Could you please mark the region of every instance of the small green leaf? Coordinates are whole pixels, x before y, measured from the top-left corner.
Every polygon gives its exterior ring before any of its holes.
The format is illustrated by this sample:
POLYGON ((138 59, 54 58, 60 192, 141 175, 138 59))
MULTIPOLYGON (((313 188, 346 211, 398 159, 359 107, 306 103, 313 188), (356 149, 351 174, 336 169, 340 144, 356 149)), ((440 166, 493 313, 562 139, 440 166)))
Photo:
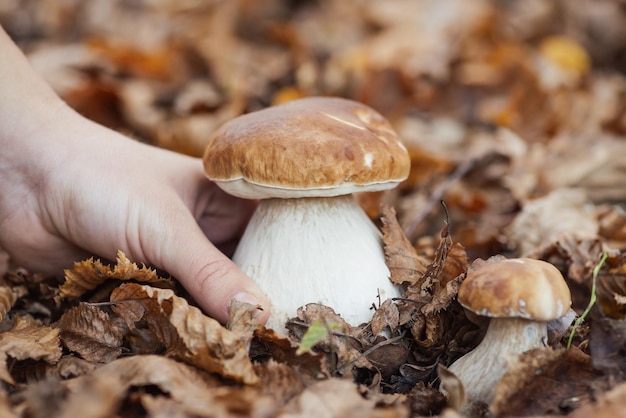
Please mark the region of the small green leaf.
POLYGON ((309 327, 303 336, 299 346, 296 352, 296 355, 300 355, 310 350, 319 342, 328 336, 331 332, 340 326, 336 323, 325 324, 320 321, 314 321, 309 327))

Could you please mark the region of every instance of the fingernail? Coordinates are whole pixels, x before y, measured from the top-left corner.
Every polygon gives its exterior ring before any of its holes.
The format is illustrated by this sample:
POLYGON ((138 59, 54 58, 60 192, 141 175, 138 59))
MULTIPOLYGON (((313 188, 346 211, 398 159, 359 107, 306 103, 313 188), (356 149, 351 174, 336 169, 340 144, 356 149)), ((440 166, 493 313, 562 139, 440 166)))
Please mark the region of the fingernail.
POLYGON ((242 292, 235 295, 233 298, 239 302, 245 303, 259 307, 252 313, 253 317, 260 315, 263 311, 263 307, 259 299, 255 296, 251 294, 246 292, 242 292))
POLYGON ((260 305, 261 303, 257 297, 249 293, 245 292, 242 292, 237 294, 232 298, 240 302, 247 303, 253 305, 260 305))

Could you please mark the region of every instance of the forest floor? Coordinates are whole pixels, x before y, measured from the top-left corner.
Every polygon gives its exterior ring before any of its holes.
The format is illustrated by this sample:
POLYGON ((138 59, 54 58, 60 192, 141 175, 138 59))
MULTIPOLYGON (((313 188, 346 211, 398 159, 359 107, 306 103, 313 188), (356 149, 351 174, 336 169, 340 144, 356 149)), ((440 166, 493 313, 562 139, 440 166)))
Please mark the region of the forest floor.
POLYGON ((395 191, 357 196, 364 209, 381 227, 392 280, 404 287, 404 299, 378 301, 369 323, 352 328, 330 309, 313 302, 289 323, 290 337, 257 325, 247 305, 233 306, 230 323, 226 327, 205 316, 174 279, 119 254, 117 260, 80 260, 62 275, 50 277, 15 266, 0 280, 0 415, 8 417, 253 417, 358 416, 363 417, 460 416, 465 392, 444 368, 478 345, 487 328, 471 321, 455 297, 467 273, 494 259, 525 257, 547 261, 560 269, 572 294, 572 307, 580 316, 595 296, 597 301, 580 325, 550 336, 544 346, 511 359, 491 405, 476 405, 471 413, 498 416, 626 417, 626 211, 626 9, 620 0, 498 1, 425 0, 195 1, 79 1, 29 0, 0 3, 0 23, 64 100, 87 117, 144 142, 199 157, 210 134, 223 123, 242 114, 305 96, 340 96, 367 104, 388 118, 408 148, 412 163, 410 178, 395 191), (312 342, 300 341, 309 329, 321 332, 312 342), (446 397, 439 389, 441 383, 449 389, 446 397), (333 333, 320 324, 334 324, 333 333))

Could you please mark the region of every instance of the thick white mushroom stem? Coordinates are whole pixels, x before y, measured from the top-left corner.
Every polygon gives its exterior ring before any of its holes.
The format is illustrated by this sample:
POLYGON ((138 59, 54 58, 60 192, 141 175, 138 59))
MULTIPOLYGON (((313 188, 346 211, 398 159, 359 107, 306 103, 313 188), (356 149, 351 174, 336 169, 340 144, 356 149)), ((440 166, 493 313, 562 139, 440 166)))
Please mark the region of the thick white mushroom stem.
POLYGON ((520 318, 492 318, 485 336, 481 342, 476 348, 453 363, 449 368, 463 383, 466 395, 469 403, 481 401, 489 405, 494 399, 496 386, 507 370, 507 362, 511 360, 511 355, 517 355, 534 348, 541 347, 547 339, 546 323, 520 318))
POLYGON ((261 201, 247 227, 233 258, 236 264, 259 284, 272 301, 272 314, 266 326, 284 332, 286 319, 296 316, 298 308, 309 303, 320 303, 332 308, 353 326, 371 320, 373 303, 379 304, 378 293, 382 300, 399 295, 399 289, 389 281, 390 273, 385 263, 380 232, 351 195, 335 197, 320 197, 289 199, 269 199, 261 201))

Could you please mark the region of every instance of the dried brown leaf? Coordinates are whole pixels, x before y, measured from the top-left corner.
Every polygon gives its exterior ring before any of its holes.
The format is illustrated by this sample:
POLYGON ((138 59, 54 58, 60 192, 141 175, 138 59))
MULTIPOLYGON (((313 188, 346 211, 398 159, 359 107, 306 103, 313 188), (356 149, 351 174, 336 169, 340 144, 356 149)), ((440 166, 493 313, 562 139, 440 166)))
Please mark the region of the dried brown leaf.
POLYGON ((358 392, 355 384, 348 380, 328 379, 311 385, 298 396, 291 400, 280 415, 281 418, 315 417, 330 417, 351 416, 379 418, 388 417, 408 416, 408 412, 404 406, 386 409, 377 409, 374 401, 363 398, 358 392))
POLYGON ((571 418, 586 418, 590 417, 599 418, 613 418, 624 417, 624 411, 626 411, 626 383, 622 383, 614 388, 604 393, 593 403, 589 403, 577 409, 567 416, 571 418))
POLYGON ((118 251, 116 263, 112 268, 104 264, 99 260, 91 258, 87 260, 75 263, 72 269, 65 270, 65 282, 60 288, 59 298, 77 298, 81 296, 85 293, 94 289, 108 280, 115 279, 124 281, 133 280, 138 282, 150 284, 157 287, 172 288, 173 284, 171 280, 160 278, 157 274, 155 270, 149 268, 144 265, 140 267, 128 259, 123 252, 118 251))
POLYGON ((626 324, 624 320, 620 319, 614 319, 597 315, 597 310, 594 314, 593 322, 589 332, 589 348, 591 355, 591 362, 594 368, 602 372, 606 375, 617 381, 623 381, 626 377, 626 360, 623 355, 624 347, 626 347, 626 324))
POLYGON ((459 378, 447 368, 440 363, 437 365, 437 373, 441 381, 441 387, 447 398, 447 406, 455 411, 460 412, 462 408, 465 404, 467 399, 463 384, 459 378))
MULTIPOLYGON (((381 377, 386 381, 392 381, 394 376, 401 374, 400 370, 403 366, 410 367, 409 363, 413 360, 412 345, 409 338, 405 339, 403 335, 385 339, 376 339, 377 343, 365 352, 369 361, 373 364, 380 373, 381 377)), ((379 393, 380 390, 379 385, 371 385, 374 393, 379 393)), ((369 396, 370 399, 374 397, 369 396)))
POLYGON ((446 223, 440 233, 441 238, 433 261, 427 268, 423 276, 414 284, 408 286, 406 298, 409 300, 400 307, 402 317, 412 319, 411 332, 416 342, 424 347, 432 347, 439 344, 446 333, 450 331, 449 327, 442 325, 454 320, 453 313, 447 313, 446 310, 455 299, 460 285, 469 267, 467 254, 463 246, 458 243, 453 243, 449 233, 448 225, 446 223))
POLYGON ((34 417, 58 417, 60 412, 63 401, 68 394, 69 390, 57 379, 53 378, 49 378, 27 386, 23 394, 28 415, 34 417))
POLYGON ((147 417, 154 418, 185 418, 188 416, 185 410, 185 405, 164 396, 156 396, 146 393, 138 395, 142 407, 145 409, 147 417))
MULTIPOLYGON (((126 317, 125 320, 130 322, 130 318, 137 318, 135 323, 131 325, 134 350, 146 354, 154 354, 163 352, 167 356, 171 356, 184 349, 184 345, 175 328, 169 320, 169 315, 173 309, 169 301, 163 301, 163 309, 156 299, 139 300, 130 300, 119 300, 116 304, 116 309, 118 312, 123 311, 126 305, 129 305, 130 309, 133 313, 130 317, 126 317), (141 316, 137 317, 140 312, 141 316)), ((116 289, 111 296, 112 301, 120 296, 115 293, 120 289, 116 289)), ((122 286, 123 292, 128 292, 128 289, 122 286)))
POLYGON ((442 227, 440 234, 440 241, 435 253, 433 261, 429 263, 423 274, 418 281, 407 286, 406 298, 418 302, 419 305, 431 302, 436 288, 440 287, 439 283, 441 275, 443 271, 449 251, 453 244, 453 242, 449 234, 449 227, 447 223, 442 227))
POLYGON ((597 282, 596 296, 603 313, 610 318, 615 319, 624 319, 626 316, 626 259, 622 253, 615 257, 608 257, 605 268, 601 269, 597 277, 596 284, 597 282))
POLYGON ((165 284, 169 282, 169 280, 161 278, 157 275, 156 271, 144 265, 139 266, 129 260, 123 252, 118 251, 115 265, 110 274, 111 277, 123 281, 131 280, 152 285, 165 284))
POLYGON ((107 280, 110 273, 110 269, 99 261, 92 258, 87 260, 75 263, 73 268, 65 271, 65 282, 60 288, 60 292, 59 296, 62 298, 77 298, 90 290, 92 290, 107 280))
POLYGON ((316 303, 312 303, 298 309, 298 318, 305 323, 310 325, 316 322, 323 324, 337 324, 336 331, 330 334, 315 345, 315 348, 331 356, 333 361, 336 359, 340 369, 346 368, 350 369, 353 367, 370 369, 374 367, 361 352, 358 341, 353 334, 352 327, 343 320, 332 308, 316 303))
POLYGON ((0 416, 7 418, 17 418, 21 416, 16 413, 13 409, 9 401, 9 397, 7 393, 3 391, 0 391, 0 416))
POLYGON ((134 331, 136 330, 136 323, 141 320, 144 316, 146 312, 146 308, 142 301, 127 300, 120 304, 113 304, 111 308, 114 313, 118 315, 125 323, 129 329, 129 330, 134 331))
POLYGON ((17 300, 24 296, 28 293, 26 286, 0 286, 0 322, 12 308, 17 300))
MULTIPOLYGON (((549 190, 566 190, 572 187, 583 189, 591 201, 596 202, 618 201, 623 198, 625 190, 623 179, 624 167, 624 161, 621 157, 626 150, 626 144, 621 137, 617 137, 594 129, 584 133, 574 134, 567 132, 557 137, 548 144, 547 151, 548 157, 544 162, 543 166, 537 168, 545 181, 549 190)), ((623 89, 623 87, 614 85, 609 87, 623 89)), ((600 101, 606 101, 604 96, 600 101)))
POLYGON ((423 256, 418 255, 415 249, 409 241, 397 220, 395 209, 387 205, 383 205, 381 209, 381 215, 384 248, 387 266, 389 267, 391 274, 390 280, 394 283, 399 284, 406 283, 413 284, 425 273, 428 263, 423 256))
POLYGON ((581 189, 557 189, 545 196, 525 202, 521 211, 516 217, 506 232, 509 243, 522 256, 528 256, 538 253, 550 245, 564 238, 587 239, 592 239, 596 237, 599 229, 598 223, 593 209, 589 206, 585 192, 581 189))
POLYGON ((462 245, 456 243, 451 246, 445 259, 438 280, 434 283, 432 291, 432 301, 422 308, 422 312, 426 315, 433 313, 437 313, 447 308, 458 293, 458 289, 469 267, 467 254, 462 245))
POLYGON ((248 384, 255 383, 257 379, 247 352, 245 337, 234 333, 223 327, 215 320, 206 316, 197 308, 189 305, 186 300, 175 295, 173 291, 168 289, 159 289, 148 286, 131 283, 126 283, 117 288, 111 295, 111 301, 119 305, 129 300, 143 304, 146 310, 144 318, 154 326, 167 331, 168 335, 163 336, 162 342, 166 345, 168 355, 212 373, 216 373, 224 377, 248 384), (170 335, 170 331, 174 331, 175 335, 170 335))
POLYGON ((264 327, 260 327, 255 332, 255 339, 260 347, 255 349, 254 343, 251 350, 251 355, 268 355, 277 362, 288 366, 304 378, 317 380, 321 377, 328 377, 329 373, 327 369, 324 355, 321 353, 316 353, 309 350, 300 354, 296 354, 299 347, 298 343, 282 334, 280 334, 271 329, 264 327))
POLYGON ((601 373, 593 368, 589 356, 574 348, 567 350, 553 350, 549 348, 538 348, 517 356, 509 361, 507 371, 496 387, 496 394, 490 408, 494 416, 519 416, 560 414, 563 408, 568 409, 567 400, 577 400, 575 404, 568 407, 578 406, 588 401, 595 391, 603 386, 601 373))
POLYGON ((15 316, 11 329, 0 334, 0 378, 6 382, 13 384, 15 383, 7 368, 6 362, 9 357, 18 360, 42 360, 51 364, 58 362, 61 357, 61 349, 59 337, 59 330, 51 327, 41 325, 30 317, 15 316))
POLYGON ((407 403, 411 406, 412 416, 426 416, 437 415, 441 410, 440 418, 447 417, 446 411, 451 411, 455 413, 455 417, 460 417, 460 415, 451 409, 444 409, 446 404, 446 399, 442 392, 439 389, 429 385, 425 385, 423 381, 420 381, 412 387, 408 396, 407 403))
POLYGON ((375 312, 372 318, 371 322, 372 334, 376 336, 382 334, 388 327, 392 333, 398 328, 400 320, 398 307, 396 305, 391 299, 386 299, 375 312))
POLYGON ((96 417, 116 416, 123 401, 131 396, 131 390, 154 385, 175 401, 186 406, 187 416, 210 417, 228 417, 223 404, 217 400, 217 394, 211 391, 205 379, 196 369, 163 356, 148 355, 122 358, 102 366, 90 374, 63 383, 70 390, 70 394, 61 406, 61 412, 57 416, 70 418, 79 416, 87 418, 96 417))
POLYGON ((610 258, 616 256, 615 251, 608 250, 599 239, 578 239, 571 237, 563 237, 545 249, 534 258, 546 260, 555 260, 554 265, 565 265, 567 270, 566 278, 578 284, 585 284, 589 282, 592 276, 592 271, 598 262, 603 251, 607 251, 610 258))
POLYGON ((85 304, 81 304, 66 312, 60 319, 59 324, 61 339, 66 347, 88 361, 103 363, 107 363, 119 357, 122 351, 122 342, 126 329, 112 321, 108 314, 96 306, 85 304))
POLYGON ((251 339, 255 329, 259 327, 259 322, 255 319, 261 305, 253 305, 233 299, 229 311, 229 319, 226 327, 233 332, 240 335, 247 335, 251 339))
POLYGON ((271 396, 276 402, 278 406, 282 406, 295 396, 301 393, 305 388, 305 378, 299 370, 284 363, 278 362, 271 358, 269 361, 255 365, 256 372, 259 377, 259 390, 262 395, 271 396))
POLYGON ((90 373, 98 367, 98 365, 83 359, 69 355, 64 355, 59 361, 56 366, 55 375, 62 379, 67 379, 82 376, 90 373))
POLYGON ((626 211, 621 206, 599 206, 597 215, 599 226, 599 235, 609 241, 611 247, 616 247, 623 250, 626 246, 626 211))
POLYGON ((623 319, 626 315, 626 277, 622 274, 617 274, 612 272, 610 273, 598 275, 597 280, 597 286, 596 291, 597 299, 602 309, 604 314, 613 319, 623 319))

